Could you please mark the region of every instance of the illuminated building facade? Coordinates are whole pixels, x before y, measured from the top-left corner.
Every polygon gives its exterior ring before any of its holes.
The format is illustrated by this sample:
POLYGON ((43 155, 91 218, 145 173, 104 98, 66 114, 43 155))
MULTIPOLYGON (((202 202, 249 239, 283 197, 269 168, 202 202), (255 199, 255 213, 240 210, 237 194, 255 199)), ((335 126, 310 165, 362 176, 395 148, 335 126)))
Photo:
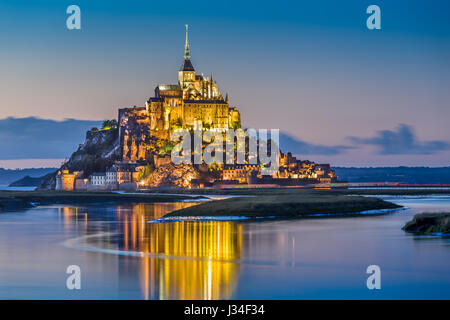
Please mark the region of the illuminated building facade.
POLYGON ((204 128, 210 129, 225 130, 229 128, 241 128, 240 112, 234 107, 230 107, 228 94, 224 97, 219 91, 217 83, 211 76, 206 77, 201 74, 197 74, 190 59, 190 49, 188 39, 188 28, 186 24, 186 38, 184 59, 178 74, 178 84, 158 84, 152 97, 145 102, 145 107, 128 108, 119 110, 119 122, 124 149, 124 154, 130 153, 131 157, 125 156, 124 160, 136 160, 146 157, 139 148, 139 141, 130 141, 137 138, 129 138, 131 130, 135 132, 136 126, 144 126, 149 129, 149 135, 163 139, 169 139, 172 132, 178 128, 191 129, 200 122, 204 128))

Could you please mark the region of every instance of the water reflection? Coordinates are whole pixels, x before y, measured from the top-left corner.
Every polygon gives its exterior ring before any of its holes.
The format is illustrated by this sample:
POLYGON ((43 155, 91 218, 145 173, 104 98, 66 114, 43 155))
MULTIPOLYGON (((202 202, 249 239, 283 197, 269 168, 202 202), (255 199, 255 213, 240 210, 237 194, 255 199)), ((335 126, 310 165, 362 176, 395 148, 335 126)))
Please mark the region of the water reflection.
POLYGON ((145 255, 141 257, 121 255, 116 258, 120 260, 118 272, 120 281, 125 287, 130 285, 130 275, 136 275, 131 281, 139 281, 143 299, 231 299, 238 278, 239 264, 232 262, 241 258, 242 242, 242 225, 233 222, 215 221, 198 222, 184 221, 165 223, 148 223, 148 221, 159 218, 171 211, 194 205, 194 203, 158 203, 154 204, 129 204, 117 206, 110 214, 91 208, 65 207, 58 210, 65 230, 73 230, 86 235, 102 232, 101 237, 86 238, 90 246, 107 250, 114 249, 123 252, 138 252, 145 255), (102 224, 95 223, 101 218, 102 224), (103 223, 109 220, 116 223, 103 223))
POLYGON ((119 205, 108 203, 75 207, 58 205, 0 214, 0 299, 251 299, 448 299, 450 295, 450 265, 448 240, 407 234, 400 228, 417 213, 447 211, 450 207, 450 198, 432 196, 422 199, 398 197, 395 201, 412 209, 384 216, 253 222, 177 222, 162 224, 146 223, 172 210, 192 205, 188 203, 144 204, 119 205), (367 266, 378 262, 385 272, 385 278, 390 290, 382 290, 374 298, 373 291, 365 290, 367 266), (66 266, 76 264, 82 268, 82 291, 66 290, 66 266))

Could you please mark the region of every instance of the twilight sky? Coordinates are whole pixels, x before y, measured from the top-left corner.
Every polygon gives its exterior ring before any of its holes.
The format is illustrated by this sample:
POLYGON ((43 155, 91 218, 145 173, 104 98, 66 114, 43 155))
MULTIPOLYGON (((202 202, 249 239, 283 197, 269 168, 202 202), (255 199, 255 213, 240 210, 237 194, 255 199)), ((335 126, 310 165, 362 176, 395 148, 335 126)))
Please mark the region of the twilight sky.
MULTIPOLYGON (((450 166, 450 6, 450 1, 378 1, 335 0, 317 1, 121 1, 3 0, 0 4, 0 156, 0 166, 31 166, 24 159, 59 159, 67 157, 83 141, 86 128, 100 120, 117 117, 117 108, 143 104, 158 83, 175 83, 184 48, 184 24, 190 24, 190 42, 192 61, 197 72, 212 75, 217 80, 221 91, 229 93, 231 102, 240 109, 244 126, 255 128, 279 128, 285 133, 283 143, 302 158, 329 163, 335 166, 385 166, 408 165, 450 166), (70 31, 66 28, 66 7, 75 3, 81 7, 82 29, 70 31), (366 7, 376 3, 381 9, 381 30, 367 30, 366 25, 366 7), (55 145, 58 151, 49 152, 55 145)), ((36 167, 45 160, 36 160, 36 167)))

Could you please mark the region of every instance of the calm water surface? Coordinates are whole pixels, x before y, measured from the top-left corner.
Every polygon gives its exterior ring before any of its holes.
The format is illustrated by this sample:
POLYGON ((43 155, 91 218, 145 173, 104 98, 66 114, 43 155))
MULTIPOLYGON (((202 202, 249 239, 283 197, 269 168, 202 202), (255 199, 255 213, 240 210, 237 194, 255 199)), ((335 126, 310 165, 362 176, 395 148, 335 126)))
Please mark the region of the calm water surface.
POLYGON ((337 218, 279 221, 239 222, 189 222, 147 223, 170 211, 195 204, 190 203, 136 204, 119 205, 103 204, 82 207, 66 206, 39 207, 24 212, 0 213, 0 299, 349 299, 450 299, 450 239, 406 234, 400 229, 415 213, 450 210, 450 196, 427 196, 423 197, 383 197, 410 208, 394 214, 353 218, 337 218), (382 274, 382 290, 368 290, 366 286, 366 267, 373 264, 380 265, 382 274), (66 290, 66 267, 77 264, 81 268, 82 290, 66 290))

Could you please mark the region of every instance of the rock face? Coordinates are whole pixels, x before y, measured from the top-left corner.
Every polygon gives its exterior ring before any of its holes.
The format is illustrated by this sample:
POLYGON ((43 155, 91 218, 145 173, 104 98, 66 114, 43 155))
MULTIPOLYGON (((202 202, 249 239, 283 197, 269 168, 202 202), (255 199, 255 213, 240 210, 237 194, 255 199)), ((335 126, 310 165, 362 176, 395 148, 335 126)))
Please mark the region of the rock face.
POLYGON ((412 220, 406 223, 402 229, 408 232, 429 233, 437 233, 450 234, 450 213, 424 213, 420 214, 416 214, 412 220))
MULTIPOLYGON (((83 172, 85 178, 94 172, 105 172, 115 161, 121 158, 117 127, 107 130, 103 130, 93 129, 87 132, 85 142, 79 145, 78 149, 72 154, 70 158, 59 170, 66 169, 71 172, 76 171, 83 172)), ((56 184, 56 171, 53 175, 46 177, 39 186, 38 189, 54 189, 56 184)))
POLYGON ((150 126, 150 121, 146 116, 145 108, 129 108, 127 109, 119 109, 119 145, 121 156, 123 161, 131 161, 133 162, 146 159, 147 145, 151 140, 149 128, 150 126))
POLYGON ((115 127, 114 129, 106 130, 103 131, 93 130, 88 131, 86 135, 86 139, 84 143, 80 145, 77 151, 73 153, 67 164, 69 166, 75 165, 76 163, 81 161, 87 156, 98 158, 117 160, 120 156, 119 144, 118 135, 118 131, 115 127))
POLYGON ((163 187, 174 186, 182 188, 190 187, 190 181, 193 179, 198 179, 199 175, 198 171, 191 165, 175 165, 171 163, 166 165, 156 168, 154 172, 147 178, 146 184, 150 187, 163 187))

